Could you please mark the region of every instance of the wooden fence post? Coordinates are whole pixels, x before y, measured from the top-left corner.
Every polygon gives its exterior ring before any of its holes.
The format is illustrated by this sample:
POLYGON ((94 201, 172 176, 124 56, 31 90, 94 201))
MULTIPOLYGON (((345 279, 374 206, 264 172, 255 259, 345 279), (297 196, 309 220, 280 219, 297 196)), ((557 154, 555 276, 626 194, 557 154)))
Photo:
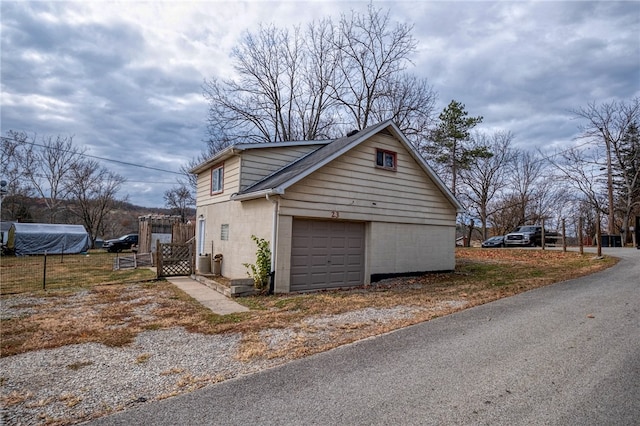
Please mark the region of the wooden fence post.
POLYGON ((583 224, 582 217, 578 217, 578 230, 579 250, 580 254, 583 255, 584 253, 584 244, 582 231, 583 229, 583 224))
POLYGON ((566 227, 565 218, 563 218, 562 221, 562 236, 563 252, 565 252, 567 251, 566 232, 566 227))
POLYGON ((47 252, 45 249, 44 253, 43 272, 43 290, 46 290, 46 281, 47 263, 47 252))
POLYGON ((601 233, 599 211, 597 215, 596 228, 596 233, 597 255, 598 257, 602 257, 602 243, 601 245, 602 240, 601 233))
POLYGON ((157 277, 158 279, 163 276, 163 272, 162 270, 163 266, 162 257, 163 259, 162 252, 162 246, 159 239, 156 242, 156 253, 157 273, 157 277))
POLYGON ((191 275, 195 274, 196 268, 196 262, 195 257, 196 259, 195 252, 195 239, 192 239, 189 245, 189 254, 191 266, 191 275))

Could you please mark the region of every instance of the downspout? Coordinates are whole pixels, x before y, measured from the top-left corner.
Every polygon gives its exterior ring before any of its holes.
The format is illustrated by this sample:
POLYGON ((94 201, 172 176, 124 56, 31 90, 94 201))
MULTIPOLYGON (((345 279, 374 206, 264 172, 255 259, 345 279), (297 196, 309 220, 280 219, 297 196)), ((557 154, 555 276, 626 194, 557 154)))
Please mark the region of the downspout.
POLYGON ((271 261, 270 284, 269 293, 273 294, 275 290, 275 276, 276 254, 277 241, 278 223, 278 219, 279 203, 278 199, 271 199, 269 195, 270 194, 266 194, 266 199, 272 202, 274 206, 272 224, 271 249, 271 261))

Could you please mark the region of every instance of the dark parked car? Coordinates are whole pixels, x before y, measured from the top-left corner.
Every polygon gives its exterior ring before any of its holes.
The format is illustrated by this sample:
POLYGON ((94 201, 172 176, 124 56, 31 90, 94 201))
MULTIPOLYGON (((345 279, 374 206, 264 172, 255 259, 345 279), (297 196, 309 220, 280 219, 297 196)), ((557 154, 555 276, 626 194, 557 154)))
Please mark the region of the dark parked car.
MULTIPOLYGON (((521 226, 512 232, 507 234, 504 241, 506 246, 529 246, 533 247, 538 246, 542 246, 542 226, 536 225, 524 225, 526 226, 521 226)), ((560 234, 545 229, 545 244, 551 244, 555 243, 560 234)))
POLYGON ((489 248, 504 247, 505 245, 504 240, 504 236, 495 236, 486 240, 482 243, 482 247, 485 248, 489 248))
POLYGON ((102 247, 109 252, 120 252, 124 250, 128 250, 132 248, 132 246, 138 244, 138 234, 128 234, 122 236, 118 238, 105 241, 102 247))

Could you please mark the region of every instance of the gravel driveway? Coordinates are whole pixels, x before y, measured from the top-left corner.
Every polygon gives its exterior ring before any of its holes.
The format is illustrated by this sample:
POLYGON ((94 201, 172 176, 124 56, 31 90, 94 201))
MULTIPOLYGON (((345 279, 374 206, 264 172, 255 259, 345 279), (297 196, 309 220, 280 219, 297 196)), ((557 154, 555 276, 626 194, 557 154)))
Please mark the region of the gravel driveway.
MULTIPOLYGON (((143 406, 147 403, 190 392, 210 384, 253 373, 285 363, 289 359, 264 357, 242 362, 237 356, 243 335, 238 333, 207 335, 190 333, 180 328, 141 332, 130 346, 116 348, 94 343, 64 346, 60 348, 30 352, 0 359, 2 370, 1 378, 2 425, 72 424, 115 412, 143 406)), ((419 313, 415 307, 398 306, 386 309, 365 308, 338 315, 311 317, 291 328, 265 330, 260 334, 268 346, 276 348, 291 340, 305 338, 311 333, 315 339, 331 339, 331 333, 346 325, 356 323, 383 323, 403 317, 410 317, 419 313)), ((20 297, 2 301, 1 312, 3 318, 21 315, 20 297)), ((462 302, 442 302, 442 311, 463 307, 451 305, 462 302)))
MULTIPOLYGON (((2 358, 2 423, 7 425, 70 424, 184 393, 231 378, 252 373, 284 363, 286 358, 254 358, 249 361, 238 361, 237 354, 242 337, 240 333, 209 335, 190 333, 180 328, 139 333, 132 346, 110 347, 97 343, 70 345, 54 349, 35 351, 2 358)), ((400 307, 386 309, 367 308, 338 315, 310 318, 292 329, 267 329, 260 334, 270 348, 282 347, 287 341, 307 337, 311 333, 315 339, 329 337, 336 328, 353 323, 381 323, 416 313, 416 308, 400 307)), ((2 317, 21 315, 21 297, 2 302, 2 317)))
POLYGON ((303 424, 352 425, 637 425, 640 412, 640 251, 627 248, 626 252, 605 251, 625 258, 617 265, 605 271, 526 292, 325 352, 251 375, 228 381, 187 394, 98 419, 89 424, 107 426, 139 424, 170 425, 299 425, 303 424))

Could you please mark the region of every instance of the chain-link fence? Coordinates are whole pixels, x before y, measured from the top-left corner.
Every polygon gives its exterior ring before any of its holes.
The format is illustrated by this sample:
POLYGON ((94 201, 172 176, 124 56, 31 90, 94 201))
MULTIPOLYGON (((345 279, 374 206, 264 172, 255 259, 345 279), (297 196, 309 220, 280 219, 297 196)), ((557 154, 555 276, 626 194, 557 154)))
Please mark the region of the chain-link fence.
POLYGON ((79 254, 20 256, 1 256, 0 261, 0 291, 1 295, 42 290, 81 287, 89 287, 97 285, 150 280, 157 278, 155 270, 149 267, 127 268, 118 268, 120 257, 131 256, 131 254, 111 253, 98 250, 83 254, 79 254))

